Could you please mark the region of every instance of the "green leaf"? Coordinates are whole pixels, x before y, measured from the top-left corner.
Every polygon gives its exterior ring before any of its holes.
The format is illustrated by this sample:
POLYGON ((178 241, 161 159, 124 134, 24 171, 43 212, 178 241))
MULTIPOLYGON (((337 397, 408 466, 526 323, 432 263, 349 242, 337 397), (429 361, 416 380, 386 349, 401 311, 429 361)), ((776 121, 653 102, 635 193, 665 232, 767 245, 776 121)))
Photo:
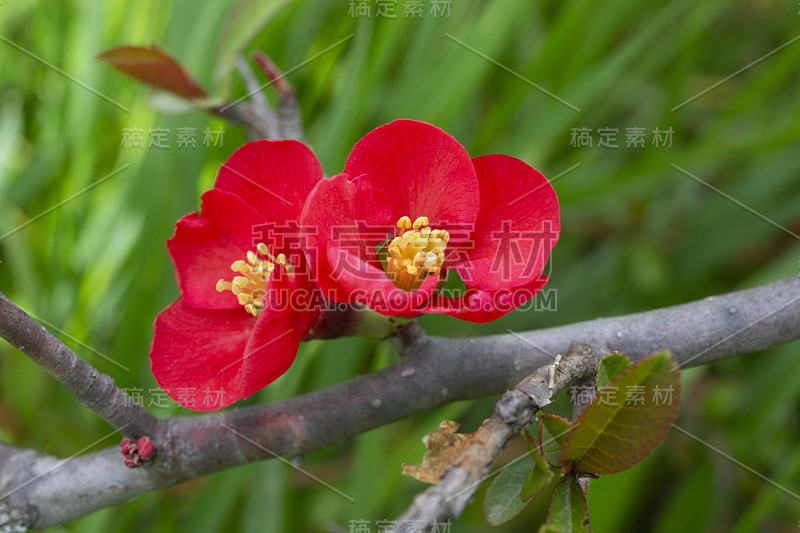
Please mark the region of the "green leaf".
POLYGON ((574 461, 577 469, 598 474, 610 474, 624 470, 641 461, 665 438, 678 414, 680 394, 680 375, 668 351, 644 359, 617 375, 580 416, 565 439, 559 460, 563 462, 574 461))
POLYGON ((551 524, 542 524, 538 531, 538 533, 565 533, 563 530, 551 524))
MULTIPOLYGON (((525 479, 520 494, 522 501, 527 502, 535 497, 549 484, 553 477, 553 474, 545 460, 537 448, 532 448, 529 453, 534 462, 534 466, 525 479)), ((528 439, 528 435, 526 435, 526 442, 528 439)))
POLYGON ((541 453, 541 450, 539 444, 534 436, 533 436, 527 429, 523 431, 523 436, 527 447, 530 452, 537 452, 541 453))
POLYGON ((150 48, 134 46, 122 46, 105 51, 98 55, 97 59, 106 63, 123 73, 149 86, 160 89, 187 99, 197 99, 206 97, 206 93, 188 72, 173 58, 163 49, 154 43, 150 48))
POLYGON ((560 481, 554 490, 551 498, 548 516, 548 524, 557 528, 565 533, 590 533, 589 516, 586 497, 575 475, 571 473, 560 481))
POLYGON ((519 513, 527 506, 527 502, 523 501, 520 496, 525 481, 529 472, 536 467, 534 461, 528 454, 510 464, 499 473, 488 488, 484 500, 484 514, 487 521, 493 525, 498 525, 508 521, 519 513))
POLYGON ((596 390, 599 391, 604 388, 618 375, 632 364, 631 360, 624 354, 616 352, 606 356, 600 361, 596 381, 596 390))
POLYGON ((235 65, 235 59, 256 36, 291 0, 241 0, 232 8, 224 25, 220 39, 214 72, 214 79, 218 81, 223 80, 228 77, 235 65))
POLYGON ((554 467, 558 467, 562 464, 560 460, 562 449, 566 436, 572 427, 572 423, 565 418, 555 415, 550 415, 544 414, 540 416, 539 424, 540 440, 543 454, 548 463, 554 467))

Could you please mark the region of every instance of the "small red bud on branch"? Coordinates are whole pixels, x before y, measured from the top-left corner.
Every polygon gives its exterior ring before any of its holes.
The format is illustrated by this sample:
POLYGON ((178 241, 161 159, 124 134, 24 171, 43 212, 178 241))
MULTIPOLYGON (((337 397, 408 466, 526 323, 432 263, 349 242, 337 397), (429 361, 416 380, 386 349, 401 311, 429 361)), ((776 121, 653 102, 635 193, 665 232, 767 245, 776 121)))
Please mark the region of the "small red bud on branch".
POLYGON ((135 468, 139 466, 145 461, 149 460, 154 456, 155 448, 148 436, 139 438, 137 442, 129 438, 124 438, 120 443, 120 451, 123 456, 123 463, 130 468, 135 468))

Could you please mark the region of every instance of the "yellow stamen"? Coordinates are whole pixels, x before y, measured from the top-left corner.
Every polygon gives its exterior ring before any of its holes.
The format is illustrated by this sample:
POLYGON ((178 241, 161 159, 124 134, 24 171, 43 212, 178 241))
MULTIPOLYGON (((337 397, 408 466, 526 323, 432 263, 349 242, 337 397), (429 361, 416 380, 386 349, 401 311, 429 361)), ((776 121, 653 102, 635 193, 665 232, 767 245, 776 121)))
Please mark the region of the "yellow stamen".
POLYGON ((444 251, 449 240, 449 235, 446 230, 433 230, 427 226, 430 220, 426 217, 418 217, 413 223, 407 215, 398 220, 397 227, 402 230, 406 230, 399 236, 392 239, 387 250, 387 273, 396 286, 407 291, 413 291, 418 289, 427 274, 436 274, 441 270, 444 260, 444 251))
POLYGON ((217 292, 231 291, 237 298, 239 304, 243 305, 246 311, 253 316, 257 316, 264 304, 263 298, 270 275, 277 264, 282 264, 291 276, 293 268, 284 254, 279 254, 276 258, 271 255, 267 246, 263 242, 256 245, 257 253, 249 250, 246 254, 247 261, 237 260, 231 264, 231 270, 239 274, 230 281, 220 279, 216 285, 217 292))

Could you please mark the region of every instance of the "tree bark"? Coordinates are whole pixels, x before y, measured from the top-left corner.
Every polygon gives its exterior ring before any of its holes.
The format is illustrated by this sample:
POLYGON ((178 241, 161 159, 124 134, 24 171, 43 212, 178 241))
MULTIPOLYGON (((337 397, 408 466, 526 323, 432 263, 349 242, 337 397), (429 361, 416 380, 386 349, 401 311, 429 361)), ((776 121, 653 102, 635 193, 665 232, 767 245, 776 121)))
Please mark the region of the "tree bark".
POLYGON ((456 400, 471 399, 503 392, 577 342, 585 343, 601 355, 617 349, 635 360, 662 349, 669 349, 680 366, 695 366, 764 349, 800 338, 800 279, 792 278, 749 289, 672 307, 620 317, 606 318, 529 332, 457 340, 404 334, 397 343, 404 357, 399 363, 326 389, 276 403, 195 416, 155 419, 138 408, 124 409, 117 403, 124 393, 107 389, 114 384, 58 342, 6 298, 0 295, 0 335, 55 376, 85 404, 117 428, 128 423, 125 433, 148 432, 156 446, 156 459, 135 470, 124 467, 117 446, 69 460, 58 466, 58 459, 30 451, 12 452, 0 447, 0 527, 17 524, 30 528, 43 528, 65 523, 95 510, 202 475, 276 455, 293 458, 337 443, 369 430, 456 400), (223 427, 223 423, 259 445, 253 445, 223 427), (15 522, 10 513, 15 510, 24 517, 15 522))

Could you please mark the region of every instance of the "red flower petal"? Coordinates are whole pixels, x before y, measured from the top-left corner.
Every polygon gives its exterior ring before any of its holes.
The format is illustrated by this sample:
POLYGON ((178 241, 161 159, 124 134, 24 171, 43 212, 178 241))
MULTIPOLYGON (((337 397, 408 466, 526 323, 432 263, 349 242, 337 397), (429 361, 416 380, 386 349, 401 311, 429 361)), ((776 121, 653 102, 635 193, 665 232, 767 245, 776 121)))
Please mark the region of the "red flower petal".
POLYGON ((246 253, 255 249, 254 238, 254 227, 264 223, 262 217, 238 197, 230 193, 213 189, 203 194, 201 214, 188 214, 178 221, 174 235, 167 243, 171 258, 175 266, 177 279, 182 298, 190 305, 201 308, 216 309, 242 308, 231 291, 216 292, 216 283, 220 279, 232 280, 231 264, 235 261, 246 258, 246 253))
POLYGON ((184 407, 200 411, 216 410, 227 406, 242 398, 241 364, 245 347, 257 320, 242 309, 228 310, 197 309, 178 299, 156 317, 150 357, 152 371, 158 383, 169 396, 184 407))
POLYGON ((297 219, 307 195, 323 176, 323 171, 320 164, 308 147, 298 141, 288 140, 273 141, 269 140, 259 140, 247 144, 235 151, 220 169, 215 184, 215 188, 234 193, 259 212, 263 219, 280 225, 297 219))
POLYGON ((479 323, 489 322, 497 319, 525 304, 539 292, 546 284, 549 279, 547 275, 541 274, 538 278, 526 285, 503 290, 491 291, 475 288, 468 289, 467 294, 460 298, 444 297, 435 294, 425 307, 418 310, 423 313, 437 313, 446 314, 467 321, 479 323))
POLYGON ((421 216, 427 216, 433 229, 472 228, 479 210, 479 188, 475 170, 467 152, 456 139, 442 130, 427 123, 409 120, 398 120, 373 130, 356 144, 347 161, 344 172, 352 176, 368 175, 371 185, 391 198, 393 224, 402 216, 409 216, 412 221, 421 216))
POLYGON ((314 278, 328 299, 339 302, 353 302, 351 297, 332 276, 333 272, 327 260, 327 248, 332 244, 342 247, 373 265, 380 265, 375 246, 386 240, 388 234, 392 233, 396 220, 392 220, 391 203, 389 198, 373 189, 367 176, 352 177, 344 173, 328 179, 321 180, 310 194, 302 213, 300 222, 305 235, 306 254, 312 266, 314 278))
POLYGON ((279 268, 271 278, 265 296, 265 304, 260 313, 254 329, 245 349, 242 364, 242 396, 246 398, 273 382, 290 368, 296 356, 301 339, 305 336, 315 315, 315 311, 310 309, 293 309, 294 300, 290 299, 290 292, 285 272, 279 268))
POLYGON ((428 275, 416 291, 409 292, 395 286, 383 270, 369 264, 347 250, 331 245, 328 249, 328 262, 332 266, 334 278, 343 286, 353 300, 362 303, 371 309, 385 315, 394 316, 404 316, 412 314, 430 298, 440 279, 440 273, 428 275))
POLYGON ((509 288, 529 283, 537 278, 542 271, 553 247, 557 242, 560 230, 559 209, 555 192, 547 180, 537 171, 519 159, 504 155, 494 154, 473 159, 480 183, 481 208, 473 238, 474 247, 467 251, 468 261, 457 265, 457 270, 468 286, 475 286, 487 290, 509 288))

